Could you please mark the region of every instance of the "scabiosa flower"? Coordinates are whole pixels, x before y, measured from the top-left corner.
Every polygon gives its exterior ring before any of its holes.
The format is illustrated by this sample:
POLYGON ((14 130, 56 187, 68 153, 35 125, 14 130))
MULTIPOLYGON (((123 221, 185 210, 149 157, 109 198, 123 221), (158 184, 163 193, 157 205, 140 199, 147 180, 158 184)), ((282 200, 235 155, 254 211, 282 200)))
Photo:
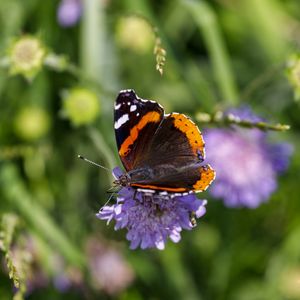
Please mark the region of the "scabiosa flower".
MULTIPOLYGON (((233 126, 231 128, 213 129, 209 129, 204 133, 206 144, 207 161, 214 165, 215 170, 218 175, 213 186, 211 187, 209 192, 216 198, 222 198, 227 206, 232 207, 243 207, 255 208, 263 202, 266 202, 270 196, 277 188, 277 175, 285 170, 288 165, 289 158, 292 152, 292 146, 286 143, 272 144, 267 141, 268 134, 258 129, 243 129, 239 127, 233 126)), ((242 119, 255 122, 262 120, 253 114, 248 108, 230 110, 229 113, 242 119)))
POLYGON ((105 291, 108 295, 115 295, 120 293, 130 285, 134 279, 134 273, 131 267, 125 259, 122 254, 117 248, 110 245, 106 242, 93 237, 91 237, 87 240, 86 247, 86 251, 88 259, 88 265, 91 277, 93 287, 97 290, 101 290, 105 291))
POLYGON ((11 46, 8 50, 8 59, 10 68, 10 72, 12 75, 19 74, 23 75, 26 79, 31 80, 33 79, 35 75, 39 72, 43 65, 46 54, 46 49, 42 43, 38 38, 29 35, 25 35, 14 41, 11 46))
POLYGON ((73 125, 77 126, 89 124, 95 120, 99 113, 100 109, 100 102, 98 98, 97 94, 90 90, 83 88, 74 88, 69 91, 63 92, 63 108, 62 112, 63 116, 69 118, 73 125))
MULTIPOLYGON (((182 229, 190 230, 194 227, 191 221, 191 214, 198 218, 205 214, 205 210, 206 200, 200 200, 193 194, 189 194, 185 196, 177 196, 172 198, 167 195, 152 193, 137 192, 136 190, 130 187, 124 187, 118 192, 117 203, 110 206, 107 205, 102 208, 97 215, 98 219, 107 220, 107 223, 114 219, 116 221, 115 230, 126 228, 128 231, 126 237, 131 243, 129 248, 134 249, 140 246, 143 249, 156 247, 158 249, 163 250, 168 237, 175 243, 179 242, 181 238, 181 234, 182 229)), ((117 180, 122 175, 122 171, 118 167, 113 170, 113 174, 117 180)))
POLYGON ((60 25, 64 27, 69 27, 73 26, 77 23, 81 16, 82 12, 82 4, 81 0, 61 0, 61 1, 58 8, 57 15, 57 19, 60 25))
POLYGON ((65 261, 63 257, 59 254, 54 252, 50 257, 50 261, 52 276, 53 284, 56 290, 60 292, 66 292, 70 290, 75 290, 78 292, 80 292, 83 286, 83 275, 81 271, 77 268, 73 266, 68 266, 65 261))

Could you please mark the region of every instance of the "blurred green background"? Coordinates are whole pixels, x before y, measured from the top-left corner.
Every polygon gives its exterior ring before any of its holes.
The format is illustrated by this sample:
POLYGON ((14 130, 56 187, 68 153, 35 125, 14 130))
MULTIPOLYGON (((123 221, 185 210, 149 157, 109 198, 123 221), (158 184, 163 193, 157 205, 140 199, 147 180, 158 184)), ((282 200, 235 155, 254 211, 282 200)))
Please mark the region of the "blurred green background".
POLYGON ((291 55, 297 60, 300 40, 300 9, 298 0, 174 0, 153 1, 141 0, 61 0, 0 0, 0 206, 2 229, 0 238, 2 251, 0 281, 0 299, 23 299, 96 299, 231 299, 235 300, 288 299, 300 299, 300 172, 299 132, 300 126, 298 95, 300 90, 300 71, 294 70, 291 55), (140 97, 158 100, 168 112, 177 111, 193 116, 198 112, 211 113, 241 104, 249 105, 272 123, 280 122, 291 125, 291 131, 273 134, 274 140, 291 142, 295 150, 288 171, 279 178, 278 188, 267 203, 254 210, 226 208, 221 201, 215 201, 206 192, 200 197, 208 199, 207 212, 193 231, 183 233, 182 241, 178 244, 168 243, 165 250, 129 250, 124 231, 118 232, 94 216, 108 198, 107 190, 111 185, 112 178, 104 171, 77 160, 78 153, 111 168, 120 164, 115 145, 113 123, 113 102, 120 89, 134 88, 140 97), (153 51, 155 44, 167 51, 162 77, 156 69, 156 58, 153 51), (18 293, 9 277, 8 270, 20 287, 18 293))

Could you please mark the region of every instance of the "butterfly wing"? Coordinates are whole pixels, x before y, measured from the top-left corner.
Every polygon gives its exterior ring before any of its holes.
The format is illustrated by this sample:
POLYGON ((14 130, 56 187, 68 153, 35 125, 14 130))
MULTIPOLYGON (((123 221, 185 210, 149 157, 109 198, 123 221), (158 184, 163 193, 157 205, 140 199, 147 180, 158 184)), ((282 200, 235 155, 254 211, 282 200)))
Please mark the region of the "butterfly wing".
POLYGON ((163 119, 164 111, 162 107, 155 101, 140 99, 133 90, 125 90, 120 92, 115 102, 114 119, 115 123, 114 124, 116 140, 119 154, 126 171, 131 171, 142 158, 144 152, 148 152, 148 147, 156 131, 163 119))
POLYGON ((198 128, 189 118, 182 114, 173 113, 165 116, 158 128, 145 153, 142 160, 135 166, 135 169, 145 171, 135 172, 131 175, 132 179, 132 186, 144 188, 149 188, 173 192, 196 191, 202 191, 206 189, 215 178, 215 171, 209 165, 201 166, 201 164, 205 158, 204 141, 198 128), (148 176, 144 176, 149 172, 148 176))
MULTIPOLYGON (((180 170, 170 167, 166 173, 161 175, 161 177, 157 176, 144 178, 140 176, 136 178, 136 182, 134 176, 132 176, 132 181, 131 186, 138 188, 147 189, 167 191, 173 193, 180 193, 192 191, 197 192, 201 192, 207 189, 212 182, 215 178, 215 172, 208 163, 207 165, 201 166, 198 165, 190 166, 180 170)), ((143 170, 144 175, 148 170, 143 170)), ((153 168, 151 171, 153 172, 153 168)))

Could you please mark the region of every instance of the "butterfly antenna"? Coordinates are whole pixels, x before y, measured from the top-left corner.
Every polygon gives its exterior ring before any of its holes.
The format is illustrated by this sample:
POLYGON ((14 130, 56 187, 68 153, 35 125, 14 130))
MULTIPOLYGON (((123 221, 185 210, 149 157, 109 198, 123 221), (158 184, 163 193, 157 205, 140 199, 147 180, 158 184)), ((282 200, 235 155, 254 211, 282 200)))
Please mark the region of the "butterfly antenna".
POLYGON ((109 172, 111 172, 111 170, 101 165, 86 158, 81 155, 78 155, 78 159, 79 158, 87 162, 100 168, 104 169, 109 172))

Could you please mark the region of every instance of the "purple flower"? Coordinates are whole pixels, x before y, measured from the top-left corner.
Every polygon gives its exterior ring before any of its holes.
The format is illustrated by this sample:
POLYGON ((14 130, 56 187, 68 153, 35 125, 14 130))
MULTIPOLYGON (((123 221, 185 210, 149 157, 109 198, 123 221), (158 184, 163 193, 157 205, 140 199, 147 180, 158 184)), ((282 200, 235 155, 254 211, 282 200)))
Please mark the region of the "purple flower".
POLYGON ((86 248, 86 252, 88 259, 88 265, 90 273, 90 277, 92 282, 93 287, 97 290, 101 290, 105 291, 108 295, 115 295, 120 293, 124 290, 131 284, 134 279, 135 275, 132 268, 122 255, 118 248, 111 245, 105 240, 92 237, 87 239, 86 248))
POLYGON ((58 8, 57 14, 57 18, 60 25, 64 27, 70 27, 75 25, 78 21, 81 15, 82 11, 82 4, 81 0, 61 0, 61 1, 58 8))
MULTIPOLYGON (((213 129, 209 129, 204 133, 206 144, 207 161, 213 165, 218 176, 209 191, 214 197, 223 199, 226 206, 233 207, 243 207, 255 208, 263 202, 266 202, 270 196, 277 188, 277 175, 288 167, 289 158, 292 153, 292 146, 286 143, 272 144, 267 141, 268 133, 255 129, 243 129, 233 125, 231 128, 213 129)), ((254 115, 249 108, 230 110, 229 113, 242 119, 256 122, 263 120, 254 115)))
POLYGON ((83 285, 83 275, 81 271, 77 268, 73 266, 68 266, 65 261, 63 257, 59 254, 54 252, 52 255, 51 260, 51 264, 53 276, 53 284, 56 290, 62 293, 64 293, 68 291, 73 289, 78 291, 78 292, 82 289, 83 285))
MULTIPOLYGON (((180 196, 170 197, 170 195, 162 195, 158 193, 154 193, 138 192, 134 189, 130 187, 124 187, 118 192, 117 203, 110 206, 107 205, 102 208, 97 215, 98 219, 107 220, 108 224, 113 218, 116 222, 115 231, 126 227, 128 231, 126 237, 131 243, 129 248, 134 249, 140 246, 143 249, 156 247, 161 250, 164 249, 166 241, 168 237, 175 243, 179 242, 181 238, 180 232, 184 229, 190 230, 194 227, 190 219, 192 213, 197 219, 205 214, 205 210, 206 200, 200 200, 193 194, 189 194, 185 196, 180 196)), ((122 172, 118 167, 113 170, 114 177, 119 178, 122 172)))

